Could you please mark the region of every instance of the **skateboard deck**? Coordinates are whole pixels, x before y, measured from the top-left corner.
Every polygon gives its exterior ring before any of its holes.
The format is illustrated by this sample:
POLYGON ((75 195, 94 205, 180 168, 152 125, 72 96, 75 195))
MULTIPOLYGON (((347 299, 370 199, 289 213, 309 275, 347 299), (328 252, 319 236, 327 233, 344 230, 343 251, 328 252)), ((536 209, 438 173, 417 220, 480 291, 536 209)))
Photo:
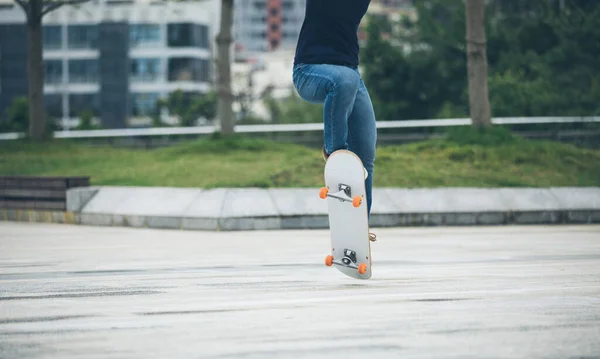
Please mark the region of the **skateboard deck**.
POLYGON ((325 187, 322 187, 319 194, 320 198, 327 201, 331 243, 331 254, 326 257, 325 262, 326 266, 333 266, 346 275, 358 279, 368 279, 372 276, 371 265, 371 256, 365 185, 365 170, 359 157, 350 151, 344 150, 339 150, 332 153, 327 160, 324 171, 325 187))

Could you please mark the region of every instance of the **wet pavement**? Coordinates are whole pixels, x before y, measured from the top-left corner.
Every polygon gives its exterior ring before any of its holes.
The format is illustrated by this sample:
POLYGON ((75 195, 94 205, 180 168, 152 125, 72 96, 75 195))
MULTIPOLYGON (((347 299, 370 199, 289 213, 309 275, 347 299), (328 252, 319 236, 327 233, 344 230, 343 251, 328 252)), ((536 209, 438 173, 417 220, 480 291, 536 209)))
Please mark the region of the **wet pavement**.
POLYGON ((0 358, 313 358, 325 355, 349 358, 600 358, 600 226, 527 226, 376 229, 379 241, 372 244, 373 278, 367 281, 351 279, 322 263, 329 250, 327 230, 285 231, 214 232, 142 229, 0 222, 0 358))

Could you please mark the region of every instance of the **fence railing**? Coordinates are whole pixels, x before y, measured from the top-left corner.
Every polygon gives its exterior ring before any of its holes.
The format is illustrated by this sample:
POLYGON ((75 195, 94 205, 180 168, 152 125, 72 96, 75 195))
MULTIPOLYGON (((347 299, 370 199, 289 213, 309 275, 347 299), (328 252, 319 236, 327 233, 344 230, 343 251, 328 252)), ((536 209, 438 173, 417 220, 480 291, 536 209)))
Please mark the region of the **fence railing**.
MULTIPOLYGON (((134 137, 212 134, 220 129, 214 126, 195 126, 193 127, 168 127, 146 128, 133 128, 98 130, 86 130, 54 131, 54 138, 89 138, 134 137)), ((491 123, 501 125, 555 124, 560 123, 600 123, 600 116, 591 116, 589 117, 519 117, 493 118, 491 123)), ((434 119, 416 120, 382 121, 376 123, 377 128, 412 128, 469 126, 473 122, 468 118, 460 118, 456 119, 434 119)), ((300 124, 269 124, 247 125, 236 125, 235 133, 258 133, 323 131, 323 123, 302 123, 300 124)), ((0 140, 14 140, 24 137, 23 133, 14 132, 10 133, 0 133, 0 140)))

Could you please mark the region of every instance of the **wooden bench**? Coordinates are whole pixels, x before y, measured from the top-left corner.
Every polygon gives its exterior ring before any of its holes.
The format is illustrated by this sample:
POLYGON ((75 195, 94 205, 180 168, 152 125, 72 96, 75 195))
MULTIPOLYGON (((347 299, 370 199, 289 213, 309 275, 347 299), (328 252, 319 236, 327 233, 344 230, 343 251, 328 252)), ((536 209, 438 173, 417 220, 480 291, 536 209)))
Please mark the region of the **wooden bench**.
POLYGON ((27 176, 0 176, 0 208, 5 209, 21 209, 51 211, 66 211, 66 194, 68 189, 78 187, 86 187, 90 185, 90 177, 49 177, 27 176))

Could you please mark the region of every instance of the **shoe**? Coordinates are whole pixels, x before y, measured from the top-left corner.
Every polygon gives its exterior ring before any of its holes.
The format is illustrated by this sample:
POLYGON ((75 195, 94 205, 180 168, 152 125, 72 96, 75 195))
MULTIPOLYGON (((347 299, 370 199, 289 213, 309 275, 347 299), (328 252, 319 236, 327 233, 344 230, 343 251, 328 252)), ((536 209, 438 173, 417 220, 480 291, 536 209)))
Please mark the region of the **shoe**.
POLYGON ((322 156, 325 162, 326 162, 329 156, 329 155, 326 154, 324 146, 323 145, 322 152, 322 156))
POLYGON ((376 235, 373 233, 369 233, 369 239, 371 242, 375 242, 377 239, 376 240, 376 235))
MULTIPOLYGON (((326 154, 324 146, 322 148, 322 156, 325 162, 326 162, 329 156, 329 155, 326 154)), ((368 177, 368 173, 366 169, 366 168, 363 167, 364 172, 365 176, 365 181, 368 177)))

